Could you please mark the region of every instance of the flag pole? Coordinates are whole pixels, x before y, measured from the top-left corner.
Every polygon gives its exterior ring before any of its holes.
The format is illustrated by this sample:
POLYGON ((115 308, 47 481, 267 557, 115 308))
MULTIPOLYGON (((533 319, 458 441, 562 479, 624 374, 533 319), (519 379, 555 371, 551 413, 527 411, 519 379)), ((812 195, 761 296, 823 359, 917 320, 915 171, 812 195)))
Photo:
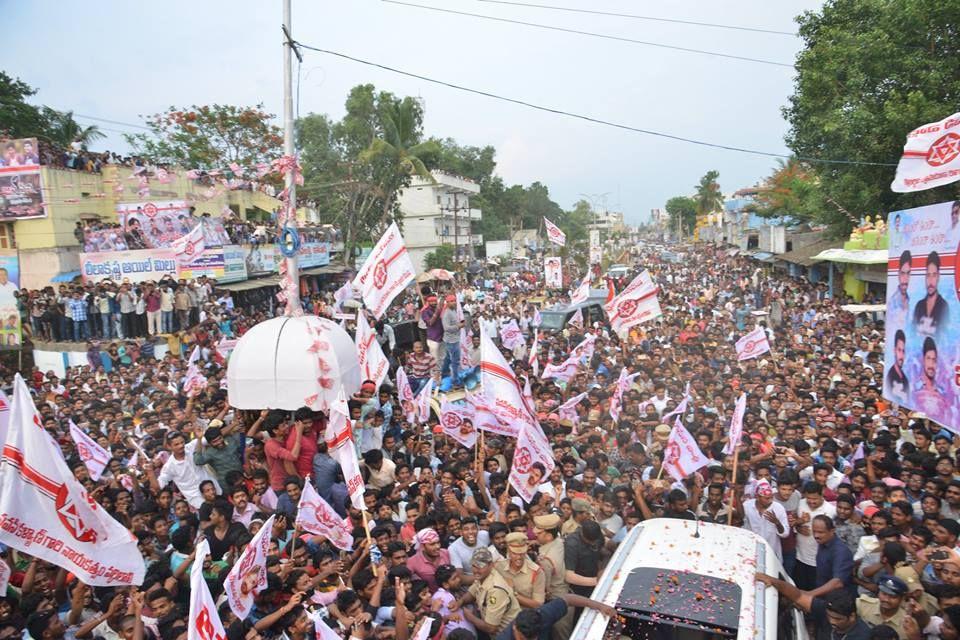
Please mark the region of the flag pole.
POLYGON ((732 474, 732 482, 730 500, 730 509, 728 513, 728 526, 732 525, 732 521, 734 509, 735 494, 737 483, 737 471, 739 456, 739 444, 736 444, 734 451, 734 460, 732 474))
POLYGON ((371 535, 369 529, 367 516, 366 509, 361 510, 364 531, 368 544, 368 551, 372 542, 371 535))

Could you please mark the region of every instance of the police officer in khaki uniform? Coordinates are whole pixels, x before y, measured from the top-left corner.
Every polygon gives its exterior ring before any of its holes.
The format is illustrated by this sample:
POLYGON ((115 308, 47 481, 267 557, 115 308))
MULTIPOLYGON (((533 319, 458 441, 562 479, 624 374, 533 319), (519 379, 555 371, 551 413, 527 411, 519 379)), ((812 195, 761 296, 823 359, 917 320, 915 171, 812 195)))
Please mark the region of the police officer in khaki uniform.
POLYGON ((495 568, 492 553, 484 546, 473 553, 471 561, 474 579, 467 593, 458 600, 451 609, 460 609, 467 620, 472 623, 481 634, 492 637, 508 626, 520 612, 521 608, 514 594, 513 589, 495 568), (462 606, 476 602, 479 616, 462 606))
POLYGON ((528 557, 529 544, 525 533, 515 532, 506 535, 507 551, 507 558, 495 563, 495 568, 512 587, 515 595, 520 606, 526 608, 536 608, 541 606, 545 603, 546 583, 545 571, 528 557))
POLYGON ((574 498, 571 502, 571 506, 573 513, 572 517, 563 523, 560 532, 564 538, 577 530, 584 521, 592 518, 593 514, 590 502, 582 498, 574 498))
POLYGON ((889 626, 896 630, 901 640, 907 639, 902 626, 904 618, 909 615, 904 605, 905 596, 910 588, 903 580, 894 576, 889 576, 881 579, 878 583, 879 588, 877 597, 861 596, 856 601, 857 614, 861 619, 872 627, 884 624, 889 626))
MULTIPOLYGON (((569 587, 565 578, 566 574, 564 544, 560 536, 561 517, 555 513, 537 516, 533 519, 534 531, 539 547, 538 562, 545 573, 546 591, 546 596, 548 600, 560 598, 569 593, 569 587)), ((565 639, 569 637, 573 627, 574 610, 571 608, 564 617, 552 627, 551 634, 554 639, 565 639)))

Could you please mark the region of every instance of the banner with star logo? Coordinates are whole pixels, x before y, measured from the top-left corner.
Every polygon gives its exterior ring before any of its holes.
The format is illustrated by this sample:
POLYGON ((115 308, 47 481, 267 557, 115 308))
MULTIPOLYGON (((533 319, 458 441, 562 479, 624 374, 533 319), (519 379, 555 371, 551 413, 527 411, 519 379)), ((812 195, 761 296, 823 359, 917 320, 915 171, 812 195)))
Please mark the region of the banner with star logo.
POLYGON ((898 193, 921 191, 952 183, 960 179, 960 111, 938 122, 925 124, 908 133, 903 153, 897 167, 895 178, 891 186, 891 190, 898 193))

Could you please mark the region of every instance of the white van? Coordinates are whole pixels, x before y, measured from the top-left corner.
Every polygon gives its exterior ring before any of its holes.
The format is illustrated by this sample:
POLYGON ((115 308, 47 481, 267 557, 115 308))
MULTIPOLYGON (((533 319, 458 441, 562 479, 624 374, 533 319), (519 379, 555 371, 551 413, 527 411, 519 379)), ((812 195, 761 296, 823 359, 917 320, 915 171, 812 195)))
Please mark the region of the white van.
POLYGON ((802 613, 792 607, 781 615, 777 591, 754 580, 758 571, 790 581, 772 549, 760 536, 743 529, 692 521, 658 518, 636 525, 615 552, 594 590, 592 598, 615 607, 620 615, 613 621, 594 610, 585 609, 571 636, 571 640, 709 640, 735 637, 740 640, 809 640, 802 613))

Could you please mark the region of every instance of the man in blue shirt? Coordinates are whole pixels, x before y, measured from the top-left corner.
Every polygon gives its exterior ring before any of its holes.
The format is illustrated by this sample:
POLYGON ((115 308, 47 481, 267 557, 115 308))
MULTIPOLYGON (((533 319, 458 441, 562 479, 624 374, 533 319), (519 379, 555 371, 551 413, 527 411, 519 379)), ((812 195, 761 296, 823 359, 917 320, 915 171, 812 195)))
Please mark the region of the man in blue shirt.
POLYGON ((822 514, 814 517, 811 527, 813 536, 818 544, 816 563, 816 577, 815 588, 809 592, 812 597, 821 597, 835 590, 844 589, 855 595, 856 589, 853 579, 853 558, 849 548, 836 534, 834 522, 830 517, 822 514))
POLYGON ((615 609, 608 605, 574 594, 565 594, 561 597, 552 599, 535 609, 523 609, 517 616, 512 623, 497 634, 494 640, 550 640, 551 628, 565 616, 569 607, 594 609, 611 618, 616 614, 615 609))

